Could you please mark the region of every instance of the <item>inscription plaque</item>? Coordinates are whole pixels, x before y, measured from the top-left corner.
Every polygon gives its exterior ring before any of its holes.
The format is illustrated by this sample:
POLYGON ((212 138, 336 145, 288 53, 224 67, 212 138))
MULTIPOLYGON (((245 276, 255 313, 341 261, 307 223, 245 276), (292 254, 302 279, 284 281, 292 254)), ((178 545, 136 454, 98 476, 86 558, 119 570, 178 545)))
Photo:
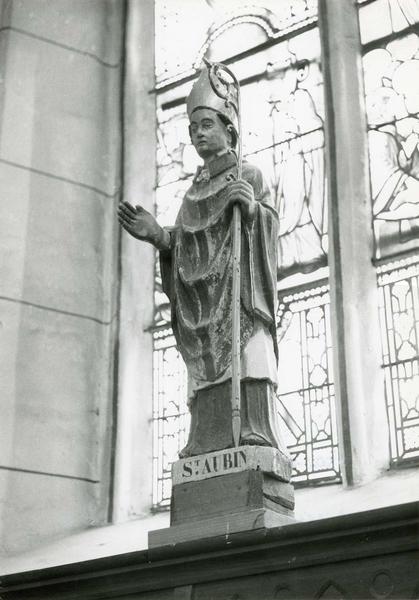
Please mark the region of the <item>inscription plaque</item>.
POLYGON ((173 463, 172 470, 173 485, 206 479, 213 477, 249 470, 259 470, 282 481, 289 482, 291 477, 291 460, 275 448, 260 446, 239 446, 239 447, 209 453, 194 457, 182 459, 173 463))

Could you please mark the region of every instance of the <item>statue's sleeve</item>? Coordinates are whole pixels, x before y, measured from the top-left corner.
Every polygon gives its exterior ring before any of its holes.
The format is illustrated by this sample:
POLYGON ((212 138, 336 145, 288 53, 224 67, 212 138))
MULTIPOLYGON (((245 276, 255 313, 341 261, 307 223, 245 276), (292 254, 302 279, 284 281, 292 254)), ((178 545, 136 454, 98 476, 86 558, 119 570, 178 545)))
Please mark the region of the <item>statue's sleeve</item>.
MULTIPOLYGON (((276 326, 275 321, 277 298, 277 250, 278 228, 278 216, 272 202, 269 189, 259 169, 249 166, 243 170, 243 176, 253 187, 257 204, 252 224, 246 228, 246 235, 248 247, 248 253, 244 252, 242 256, 242 272, 247 273, 248 285, 244 284, 247 290, 251 292, 251 296, 247 298, 255 315, 259 317, 268 327, 272 335, 276 353, 276 326)), ((243 301, 247 296, 245 291, 243 301)))
POLYGON ((173 266, 172 262, 173 258, 173 252, 175 236, 175 228, 166 228, 170 235, 170 249, 160 251, 159 255, 160 261, 160 267, 162 283, 162 287, 163 291, 168 297, 171 302, 173 295, 172 291, 173 289, 173 266))

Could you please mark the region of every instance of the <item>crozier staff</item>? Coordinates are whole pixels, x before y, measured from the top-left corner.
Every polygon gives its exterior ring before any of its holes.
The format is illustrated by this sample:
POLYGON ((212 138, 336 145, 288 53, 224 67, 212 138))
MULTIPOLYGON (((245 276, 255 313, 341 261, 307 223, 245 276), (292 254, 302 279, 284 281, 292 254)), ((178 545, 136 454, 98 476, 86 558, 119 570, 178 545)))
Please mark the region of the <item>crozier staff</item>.
POLYGON ((233 273, 233 204, 239 204, 242 217, 241 242, 240 319, 241 387, 241 421, 240 444, 269 445, 286 451, 280 440, 276 425, 275 388, 277 383, 275 310, 276 302, 276 256, 278 220, 267 186, 259 169, 244 161, 240 180, 235 149, 237 142, 237 112, 232 102, 227 103, 214 90, 214 82, 210 83, 208 67, 204 67, 187 101, 191 142, 203 162, 185 196, 177 217, 175 226, 170 232, 159 226, 154 217, 139 205, 134 207, 125 201, 119 207, 119 220, 124 229, 136 238, 153 244, 160 252, 163 287, 171 302, 172 324, 178 348, 186 364, 192 384, 191 425, 188 442, 180 457, 192 456, 233 446, 231 411, 232 293, 233 273))

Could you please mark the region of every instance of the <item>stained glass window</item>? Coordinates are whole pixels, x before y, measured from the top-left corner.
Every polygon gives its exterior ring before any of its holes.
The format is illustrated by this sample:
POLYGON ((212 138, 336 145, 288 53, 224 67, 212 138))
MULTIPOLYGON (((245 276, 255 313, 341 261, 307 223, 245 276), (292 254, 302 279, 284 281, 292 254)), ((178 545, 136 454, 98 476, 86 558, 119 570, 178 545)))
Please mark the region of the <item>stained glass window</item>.
MULTIPOLYGON (((324 157, 324 115, 322 81, 320 67, 320 48, 318 30, 313 28, 232 65, 237 75, 242 75, 243 150, 245 158, 261 168, 269 184, 278 209, 280 220, 279 255, 278 273, 281 278, 293 272, 313 270, 326 264, 327 246, 327 215, 324 157)), ((188 136, 188 121, 185 113, 184 96, 177 102, 165 102, 165 93, 158 97, 158 164, 156 200, 157 214, 161 225, 173 225, 181 201, 199 162, 188 136)), ((182 93, 187 94, 192 84, 182 85, 182 93)))
POLYGON ((419 191, 419 0, 375 0, 360 3, 359 15, 363 52, 363 60, 368 131, 375 254, 378 266, 378 280, 380 295, 380 312, 386 397, 392 465, 403 465, 419 458, 419 380, 418 375, 419 337, 418 333, 419 191))
MULTIPOLYGON (((167 227, 173 225, 181 202, 200 161, 189 140, 185 102, 204 53, 209 59, 227 62, 241 82, 242 97, 243 147, 245 159, 260 167, 270 187, 280 218, 278 280, 315 270, 327 263, 327 212, 324 159, 324 115, 319 33, 317 27, 317 1, 309 0, 230 2, 194 0, 157 0, 156 61, 158 130, 156 212, 159 222, 167 227), (182 40, 175 48, 160 42, 167 38, 182 40), (190 37, 186 24, 192 22, 197 25, 190 37)), ((318 481, 339 481, 333 377, 330 365, 330 338, 328 293, 314 285, 315 292, 304 291, 304 298, 287 294, 282 303, 281 329, 290 318, 291 323, 280 344, 280 384, 278 399, 278 410, 291 451, 296 458, 294 477, 302 486, 318 481), (292 381, 281 374, 286 372, 290 346, 299 356, 292 368, 299 372, 292 381)), ((162 292, 159 272, 156 266, 155 305, 155 337, 155 359, 155 506, 167 506, 170 496, 170 463, 177 459, 177 452, 183 442, 187 395, 176 397, 179 432, 175 434, 163 416, 176 408, 173 403, 170 408, 161 388, 169 362, 164 357, 170 348, 171 370, 185 379, 184 367, 174 365, 181 362, 171 335, 168 299, 162 292)))
POLYGON ((376 257, 381 258, 419 248, 419 32, 419 2, 415 0, 377 0, 360 8, 360 20, 364 54, 363 59, 368 130, 376 257))

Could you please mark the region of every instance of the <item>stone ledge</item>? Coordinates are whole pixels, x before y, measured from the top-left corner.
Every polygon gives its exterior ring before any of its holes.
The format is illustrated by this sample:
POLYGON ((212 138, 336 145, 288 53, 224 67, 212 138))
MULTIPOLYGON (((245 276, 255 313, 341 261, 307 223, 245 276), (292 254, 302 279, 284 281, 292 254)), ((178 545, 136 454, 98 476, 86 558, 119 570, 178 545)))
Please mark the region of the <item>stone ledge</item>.
POLYGON ((287 513, 286 509, 283 509, 284 514, 276 511, 265 508, 258 508, 237 513, 221 515, 210 518, 172 526, 168 528, 152 531, 149 534, 149 549, 161 549, 165 546, 172 546, 181 543, 201 539, 205 539, 223 536, 227 543, 231 535, 242 532, 248 532, 278 527, 295 523, 295 519, 287 513))
POLYGON ((381 572, 387 571, 393 582, 392 598, 404 599, 417 597, 419 589, 418 557, 419 535, 419 501, 405 504, 266 530, 260 529, 244 534, 232 534, 227 540, 225 536, 172 545, 162 551, 142 551, 1 577, 0 592, 1 600, 96 600, 100 597, 125 600, 135 594, 138 600, 162 600, 174 597, 174 589, 181 586, 192 586, 195 599, 224 599, 238 594, 246 598, 289 598, 292 594, 302 600, 315 597, 378 598, 371 593, 375 585, 379 592, 381 572), (329 585, 332 579, 343 592, 341 596, 331 594, 329 585), (258 591, 254 594, 251 585, 258 591))

